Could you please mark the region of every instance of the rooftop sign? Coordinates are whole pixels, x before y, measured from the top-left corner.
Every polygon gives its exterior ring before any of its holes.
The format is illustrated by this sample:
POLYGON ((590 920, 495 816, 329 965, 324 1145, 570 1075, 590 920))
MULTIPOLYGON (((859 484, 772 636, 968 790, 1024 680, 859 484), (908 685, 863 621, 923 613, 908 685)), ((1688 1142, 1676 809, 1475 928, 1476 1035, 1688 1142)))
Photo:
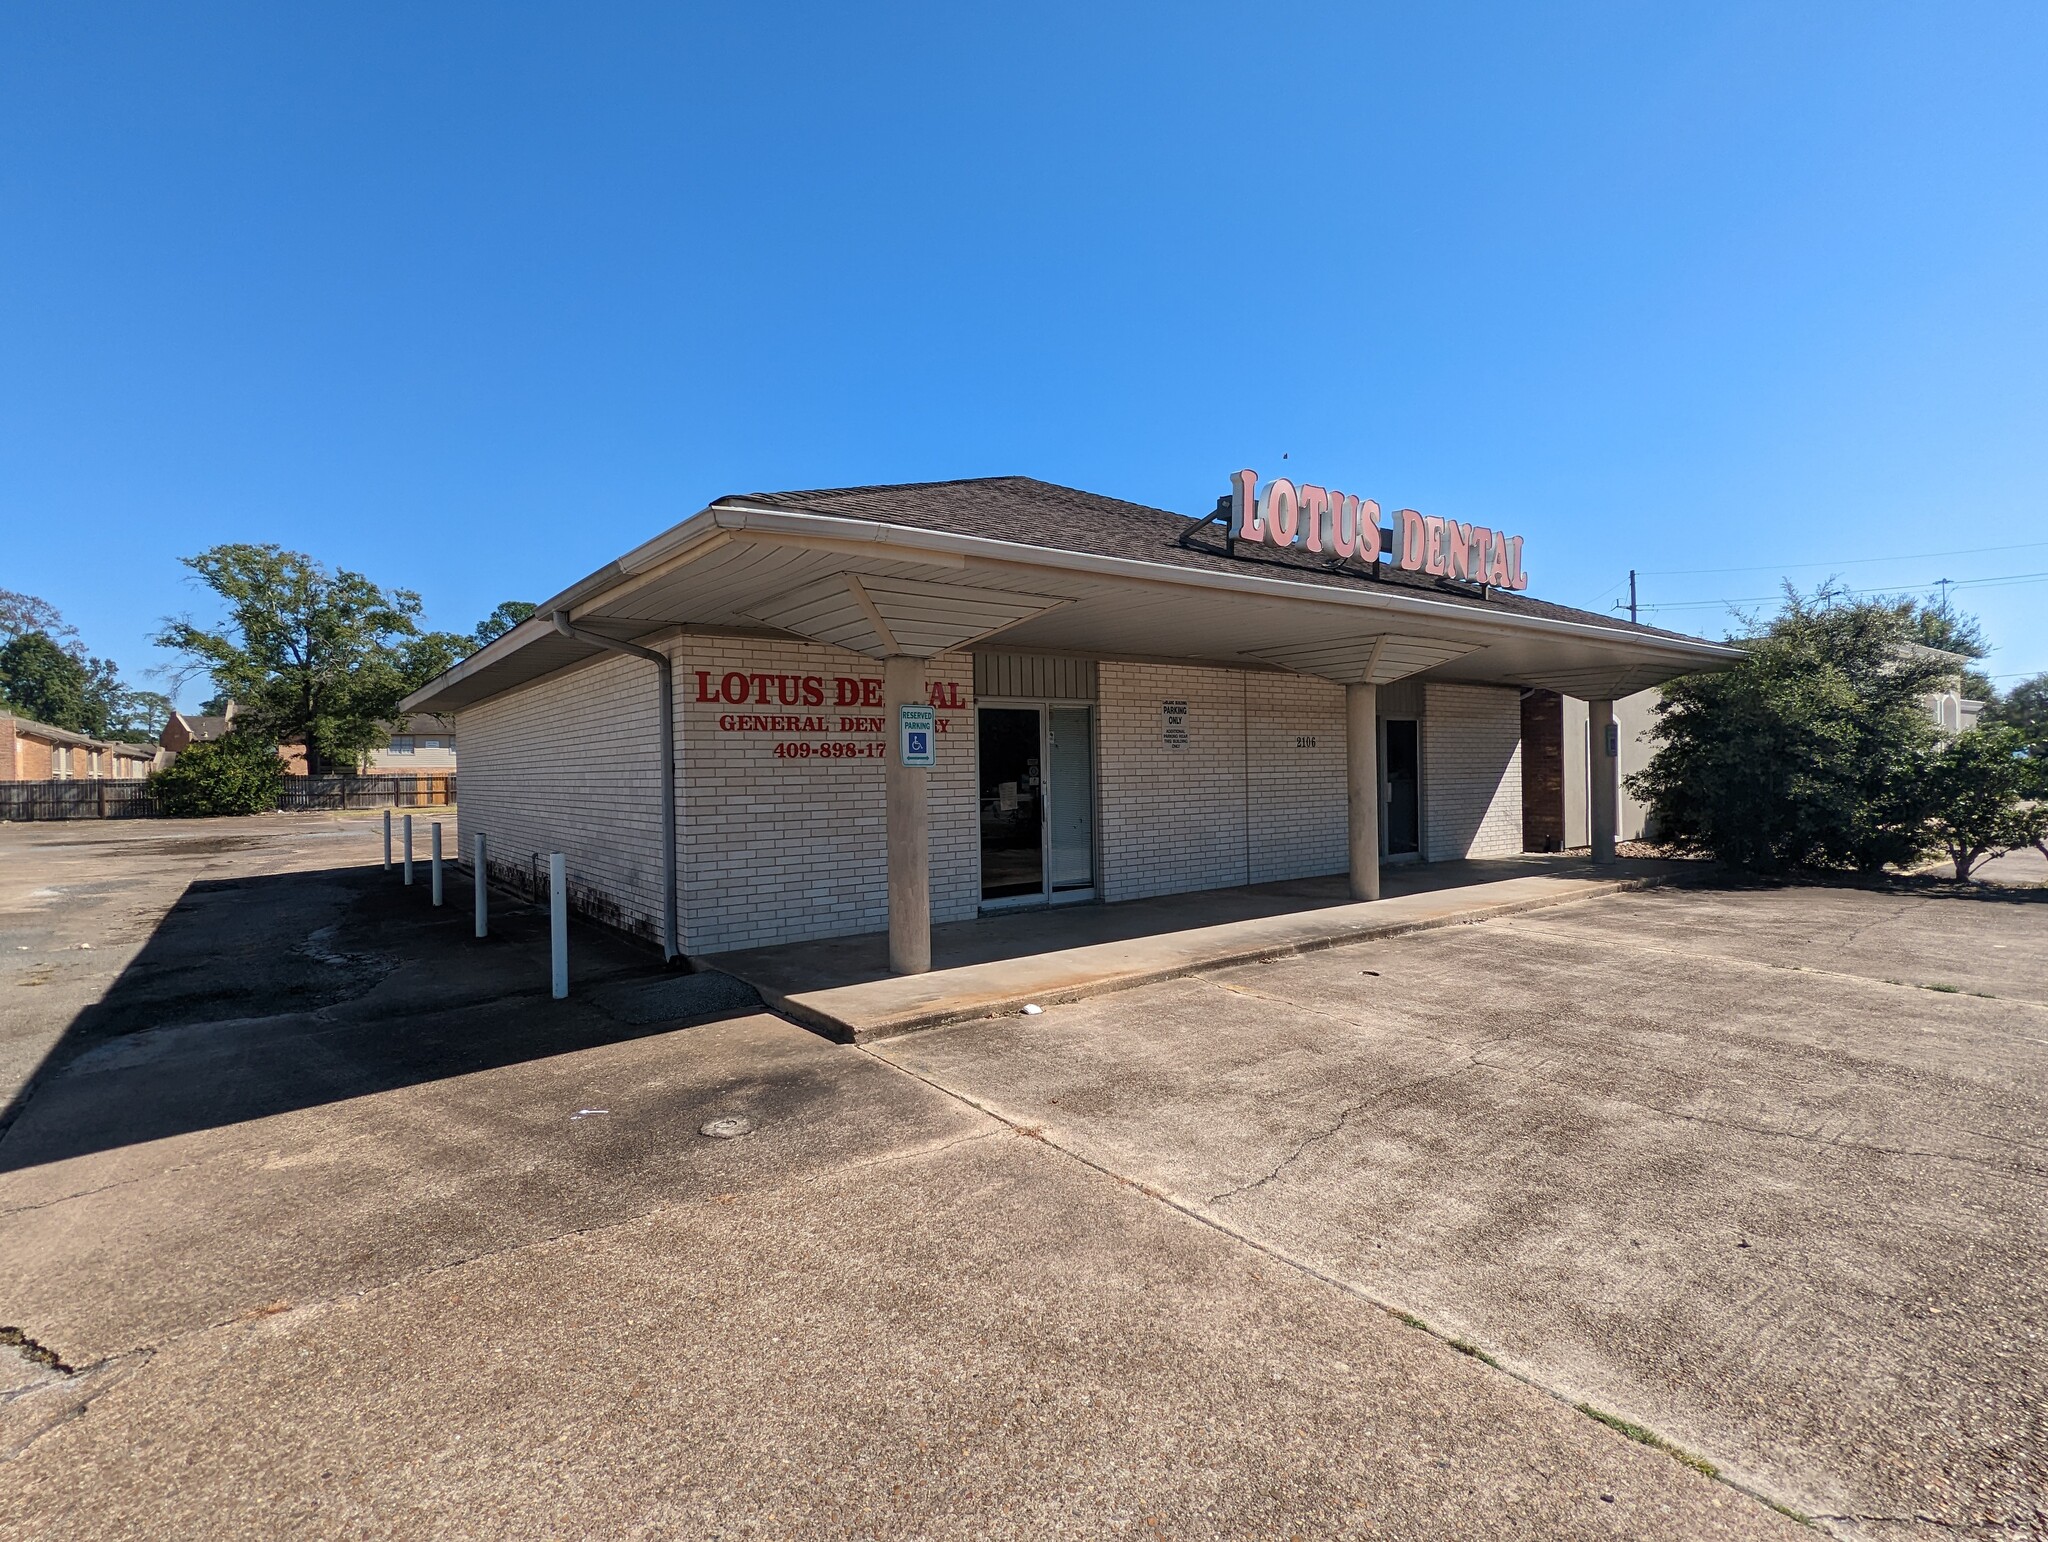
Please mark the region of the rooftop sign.
POLYGON ((1295 548, 1370 565, 1385 562, 1404 570, 1519 591, 1529 586, 1522 568, 1522 537, 1406 509, 1396 510, 1390 528, 1383 530, 1378 502, 1284 478, 1271 479, 1260 491, 1256 471, 1246 469, 1232 475, 1229 533, 1232 540, 1295 548))

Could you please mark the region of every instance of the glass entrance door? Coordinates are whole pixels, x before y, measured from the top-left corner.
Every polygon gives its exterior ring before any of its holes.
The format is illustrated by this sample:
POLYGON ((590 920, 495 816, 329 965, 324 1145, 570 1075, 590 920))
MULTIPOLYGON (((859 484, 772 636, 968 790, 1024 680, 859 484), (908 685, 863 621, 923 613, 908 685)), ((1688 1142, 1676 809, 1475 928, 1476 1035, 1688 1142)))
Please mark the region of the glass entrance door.
POLYGON ((977 720, 982 902, 994 906, 1058 903, 1092 898, 1095 892, 1094 853, 1093 716, 1091 707, 1045 704, 978 707, 977 720))
POLYGON ((1382 726, 1382 758, 1386 817, 1383 823, 1385 854, 1389 859, 1420 859, 1420 798, 1419 721, 1412 719, 1387 719, 1382 726))
POLYGON ((982 899, 986 901, 1044 896, 1045 888, 1041 711, 1036 708, 979 707, 977 743, 979 778, 982 899))
POLYGON ((1049 890, 1053 896, 1075 895, 1094 888, 1094 843, 1092 765, 1092 712, 1087 708, 1051 707, 1047 709, 1050 780, 1048 816, 1049 890))

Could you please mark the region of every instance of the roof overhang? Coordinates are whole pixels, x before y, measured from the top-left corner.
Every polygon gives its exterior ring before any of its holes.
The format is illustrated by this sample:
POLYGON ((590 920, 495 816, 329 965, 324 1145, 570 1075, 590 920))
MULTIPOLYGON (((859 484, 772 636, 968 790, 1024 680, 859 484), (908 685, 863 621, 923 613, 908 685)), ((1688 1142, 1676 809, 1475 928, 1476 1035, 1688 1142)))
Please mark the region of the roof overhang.
POLYGON ((824 640, 872 657, 898 652, 927 656, 986 644, 1010 649, 1307 673, 1338 680, 1389 680, 1408 675, 1471 683, 1535 686, 1587 697, 1618 696, 1743 657, 1740 648, 1604 624, 1518 613, 1387 586, 1339 587, 1293 582, 1265 571, 1239 574, 722 500, 556 595, 527 620, 405 699, 401 711, 450 713, 601 656, 604 650, 556 631, 551 616, 567 610, 577 627, 624 642, 683 628, 824 640))

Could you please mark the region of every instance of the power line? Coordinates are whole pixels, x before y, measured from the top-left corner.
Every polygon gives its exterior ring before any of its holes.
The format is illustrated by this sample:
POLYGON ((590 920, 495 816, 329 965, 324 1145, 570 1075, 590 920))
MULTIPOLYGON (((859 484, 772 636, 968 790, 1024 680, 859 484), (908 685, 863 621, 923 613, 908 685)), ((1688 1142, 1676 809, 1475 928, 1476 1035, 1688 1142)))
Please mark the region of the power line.
MULTIPOLYGON (((1640 608, 1647 611, 1731 607, 1744 604, 1767 603, 1781 597, 1774 594, 1717 599, 1643 604, 1640 608)), ((1995 576, 1975 579, 1934 581, 1953 589, 2007 586, 2048 581, 2048 571, 2033 573, 1995 576)), ((1906 584, 1840 591, 1852 598, 1904 592, 1920 586, 1906 584)))
POLYGON ((1743 567, 1683 570, 1643 570, 1642 577, 1716 575, 1798 569, 1837 567, 1926 560, 1944 557, 2033 549, 2048 547, 2048 541, 2006 543, 1978 548, 1859 558, 1795 563, 1766 563, 1743 567))

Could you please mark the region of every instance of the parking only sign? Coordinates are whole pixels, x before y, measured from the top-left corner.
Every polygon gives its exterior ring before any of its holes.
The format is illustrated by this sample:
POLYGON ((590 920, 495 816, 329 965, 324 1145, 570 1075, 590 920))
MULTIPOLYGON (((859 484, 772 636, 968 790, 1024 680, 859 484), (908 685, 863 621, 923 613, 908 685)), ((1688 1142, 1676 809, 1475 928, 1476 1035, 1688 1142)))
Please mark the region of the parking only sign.
POLYGON ((900 759, 903 766, 928 768, 935 765, 935 748, 934 743, 936 710, 930 706, 904 705, 899 707, 900 759))

